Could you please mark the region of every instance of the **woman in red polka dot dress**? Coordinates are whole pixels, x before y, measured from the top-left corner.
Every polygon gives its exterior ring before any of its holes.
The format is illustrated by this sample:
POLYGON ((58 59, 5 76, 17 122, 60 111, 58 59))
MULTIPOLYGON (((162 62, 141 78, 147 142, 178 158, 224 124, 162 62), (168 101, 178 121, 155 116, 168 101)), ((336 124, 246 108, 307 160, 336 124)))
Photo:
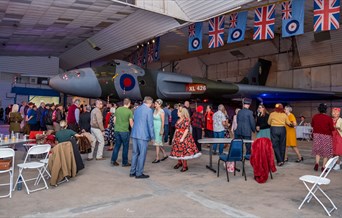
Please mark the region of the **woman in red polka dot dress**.
POLYGON ((188 111, 184 108, 180 106, 178 109, 178 113, 179 119, 176 124, 175 126, 176 130, 173 141, 172 148, 170 155, 170 158, 175 159, 179 160, 178 161, 177 165, 174 166, 174 170, 175 169, 182 167, 181 173, 182 172, 188 171, 187 160, 199 157, 201 154, 199 151, 189 130, 190 128, 190 119, 188 111))
POLYGON ((314 168, 315 171, 317 171, 319 167, 320 158, 322 157, 323 159, 322 172, 324 169, 324 167, 328 159, 332 157, 333 155, 332 133, 334 130, 333 121, 331 117, 327 115, 326 116, 327 109, 327 105, 322 103, 321 103, 318 108, 319 114, 314 115, 312 119, 313 135, 313 140, 312 155, 314 155, 316 160, 314 168))

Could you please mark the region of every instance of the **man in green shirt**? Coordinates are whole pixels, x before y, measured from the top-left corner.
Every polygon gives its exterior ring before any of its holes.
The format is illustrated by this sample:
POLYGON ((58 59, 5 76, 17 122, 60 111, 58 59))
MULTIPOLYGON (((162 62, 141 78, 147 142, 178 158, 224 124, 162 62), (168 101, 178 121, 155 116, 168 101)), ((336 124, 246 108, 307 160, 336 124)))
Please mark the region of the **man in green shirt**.
POLYGON ((112 154, 111 163, 115 166, 119 166, 119 163, 117 161, 118 154, 122 143, 123 146, 122 159, 122 166, 124 167, 131 166, 131 165, 128 161, 129 140, 130 134, 129 129, 129 125, 132 129, 133 125, 133 114, 131 110, 129 108, 131 103, 130 99, 126 98, 123 101, 123 106, 118 108, 115 112, 114 121, 115 125, 114 130, 115 128, 115 146, 114 150, 112 154))

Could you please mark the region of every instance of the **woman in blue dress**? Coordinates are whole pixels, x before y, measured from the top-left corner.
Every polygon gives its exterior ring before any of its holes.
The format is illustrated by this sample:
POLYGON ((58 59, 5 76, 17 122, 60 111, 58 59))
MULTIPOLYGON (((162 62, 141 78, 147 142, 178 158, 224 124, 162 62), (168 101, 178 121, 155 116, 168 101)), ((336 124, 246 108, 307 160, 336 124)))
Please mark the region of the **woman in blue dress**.
POLYGON ((168 158, 163 147, 163 135, 164 131, 163 126, 164 128, 164 122, 165 116, 164 112, 162 108, 163 101, 161 99, 157 99, 155 102, 155 109, 153 115, 153 120, 155 137, 154 144, 156 147, 156 159, 151 163, 158 163, 167 159, 168 158), (159 156, 160 150, 163 154, 163 157, 160 161, 159 156))

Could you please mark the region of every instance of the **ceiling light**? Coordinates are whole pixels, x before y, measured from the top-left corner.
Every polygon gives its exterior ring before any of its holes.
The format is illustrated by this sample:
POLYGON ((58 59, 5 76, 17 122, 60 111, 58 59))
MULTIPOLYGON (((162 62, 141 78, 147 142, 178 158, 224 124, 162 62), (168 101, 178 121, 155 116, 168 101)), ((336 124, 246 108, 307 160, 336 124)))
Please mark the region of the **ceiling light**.
POLYGON ((93 42, 88 39, 87 40, 88 44, 95 50, 97 50, 98 51, 102 49, 99 47, 93 42))

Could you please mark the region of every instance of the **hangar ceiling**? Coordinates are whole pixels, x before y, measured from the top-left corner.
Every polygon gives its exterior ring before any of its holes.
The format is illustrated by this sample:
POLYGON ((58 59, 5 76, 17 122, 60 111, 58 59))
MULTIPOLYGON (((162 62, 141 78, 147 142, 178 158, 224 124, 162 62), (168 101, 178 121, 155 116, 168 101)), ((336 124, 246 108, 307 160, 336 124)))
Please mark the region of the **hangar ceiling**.
POLYGON ((254 0, 215 0, 215 7, 208 8, 208 1, 186 0, 167 0, 161 1, 139 0, 43 0, 0 0, 0 55, 7 56, 55 56, 60 58, 61 68, 70 68, 94 60, 130 47, 158 35, 162 35, 185 24, 189 21, 204 20, 221 13, 228 11, 254 0), (156 10, 152 3, 164 2, 164 10, 156 10), (178 11, 166 10, 165 4, 173 4, 174 8, 178 7, 178 11), (102 48, 98 51, 93 49, 95 47, 102 48), (175 20, 172 16, 177 17, 175 20))
MULTIPOLYGON (((60 58, 60 66, 65 69, 69 69, 91 61, 99 59, 106 60, 112 58, 125 58, 136 49, 136 45, 157 36, 161 36, 161 61, 169 61, 198 56, 204 56, 218 51, 233 50, 257 43, 251 39, 254 19, 253 9, 259 5, 283 1, 279 0, 258 1, 253 0, 146 0, 0 0, 0 56, 55 56, 60 58), (246 40, 239 43, 227 45, 217 49, 208 49, 206 45, 208 36, 207 32, 207 22, 203 24, 204 30, 203 49, 197 52, 189 53, 187 49, 187 25, 192 22, 205 20, 218 15, 227 13, 237 9, 249 11, 248 18, 246 40)), ((305 32, 312 31, 313 1, 305 1, 305 32)), ((280 4, 277 8, 275 31, 277 36, 281 34, 280 4)), ((269 40, 268 45, 276 47, 274 40, 269 40)), ((243 49, 244 55, 249 56, 248 49, 243 49)), ((206 57, 205 60, 210 64, 210 58, 206 57)), ((228 26, 228 18, 226 18, 226 26, 228 26)))

